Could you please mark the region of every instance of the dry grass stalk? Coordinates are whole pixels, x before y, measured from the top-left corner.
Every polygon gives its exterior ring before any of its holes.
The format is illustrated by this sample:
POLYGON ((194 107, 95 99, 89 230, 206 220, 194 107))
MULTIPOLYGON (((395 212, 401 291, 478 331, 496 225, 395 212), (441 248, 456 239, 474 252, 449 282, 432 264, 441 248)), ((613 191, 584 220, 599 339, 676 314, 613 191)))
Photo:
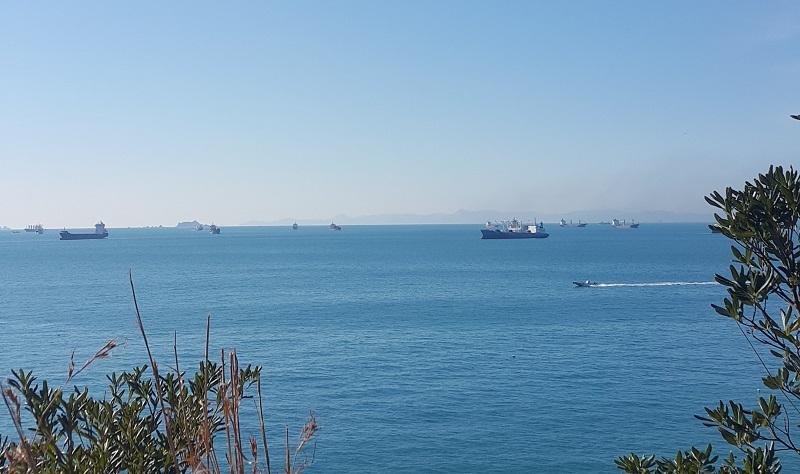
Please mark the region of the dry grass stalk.
POLYGON ((176 472, 180 472, 178 461, 177 453, 175 449, 174 440, 172 436, 170 416, 166 409, 161 388, 161 380, 158 373, 157 365, 153 357, 151 352, 141 316, 135 292, 135 288, 132 278, 132 272, 129 271, 129 280, 135 309, 136 313, 138 326, 143 338, 153 374, 159 401, 164 417, 166 436, 173 459, 174 467, 176 472))
POLYGON ((67 379, 66 379, 65 383, 67 383, 82 372, 97 360, 108 358, 111 354, 112 350, 119 346, 119 345, 116 339, 111 339, 104 344, 93 356, 86 360, 84 364, 76 371, 74 370, 75 366, 74 361, 74 351, 71 353, 67 379))
MULTIPOLYGON (((208 420, 208 394, 210 390, 209 382, 209 377, 203 377, 204 385, 202 388, 204 396, 202 397, 203 411, 203 423, 204 445, 206 456, 206 465, 210 467, 212 466, 212 462, 211 458, 213 451, 211 448, 211 437, 210 426, 208 420)), ((210 327, 211 317, 210 313, 207 317, 206 332, 204 355, 204 366, 207 371, 210 368, 209 353, 210 327)))
POLYGON ((232 419, 235 447, 236 460, 239 472, 244 472, 244 467, 243 440, 242 440, 239 417, 242 393, 242 382, 239 377, 240 371, 237 355, 235 349, 230 353, 231 373, 231 391, 232 419))
POLYGON ((285 428, 285 474, 292 474, 293 469, 292 469, 290 452, 289 437, 289 430, 288 425, 285 428))
POLYGON ((259 416, 260 428, 263 446, 265 453, 267 472, 267 474, 271 474, 271 470, 269 452, 267 441, 266 431, 265 427, 263 411, 263 407, 261 385, 261 377, 260 373, 257 382, 257 389, 259 405, 259 416))
POLYGON ((234 474, 234 467, 232 445, 231 445, 229 420, 230 416, 229 402, 226 394, 227 388, 225 365, 225 354, 224 349, 221 349, 222 373, 221 383, 219 389, 219 393, 222 394, 222 402, 223 406, 224 422, 226 434, 227 451, 226 456, 229 467, 230 474, 234 474))
POLYGON ((257 474, 258 470, 258 443, 257 439, 252 435, 249 440, 250 442, 250 447, 252 458, 251 464, 253 468, 253 474, 257 474))
POLYGON ((0 393, 7 408, 13 424, 16 430, 20 440, 21 451, 28 469, 34 473, 37 473, 36 465, 29 445, 23 431, 21 421, 21 405, 18 398, 13 390, 0 383, 0 393))

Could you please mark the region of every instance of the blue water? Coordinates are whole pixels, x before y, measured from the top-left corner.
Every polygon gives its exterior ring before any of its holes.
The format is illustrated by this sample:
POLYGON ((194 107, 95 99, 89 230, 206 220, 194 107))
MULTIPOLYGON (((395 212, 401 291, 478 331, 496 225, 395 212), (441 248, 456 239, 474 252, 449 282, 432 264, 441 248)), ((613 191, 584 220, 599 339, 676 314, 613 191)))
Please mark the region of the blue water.
MULTIPOLYGON (((147 330, 162 366, 171 359, 173 331, 177 331, 182 368, 198 363, 202 355, 206 314, 212 314, 212 349, 236 348, 242 361, 265 365, 267 421, 274 449, 282 447, 280 432, 287 423, 295 433, 312 409, 320 425, 314 468, 316 472, 616 472, 612 459, 633 450, 671 456, 676 448, 712 442, 725 454, 728 450, 716 432, 692 418, 706 406, 731 397, 754 403, 762 374, 743 337, 732 323, 714 314, 709 305, 724 296, 718 285, 621 286, 587 289, 572 288, 571 280, 588 279, 609 283, 708 282, 730 262, 727 239, 709 233, 704 225, 644 225, 636 230, 594 225, 581 229, 549 226, 550 239, 482 242, 478 226, 347 226, 339 233, 322 227, 280 228, 224 228, 221 235, 174 229, 112 229, 108 240, 61 242, 53 230, 43 235, 0 233, 0 372, 23 366, 55 381, 64 379, 71 350, 85 359, 110 338, 121 338, 126 344, 81 376, 78 382, 100 387, 106 373, 146 362, 137 331, 126 273, 132 269, 147 330)), ((0 416, 0 431, 9 432, 8 418, 0 416)))

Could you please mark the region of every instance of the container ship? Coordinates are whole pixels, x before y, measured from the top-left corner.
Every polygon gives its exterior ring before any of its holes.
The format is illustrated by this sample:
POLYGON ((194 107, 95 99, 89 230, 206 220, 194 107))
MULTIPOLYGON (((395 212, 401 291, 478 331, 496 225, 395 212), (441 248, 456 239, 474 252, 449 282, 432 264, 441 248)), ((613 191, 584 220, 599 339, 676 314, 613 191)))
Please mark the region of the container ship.
POLYGON ((542 223, 523 224, 516 218, 510 221, 492 222, 487 222, 483 230, 481 228, 482 239, 518 239, 541 238, 546 238, 550 235, 546 233, 542 223))
POLYGON ((101 220, 101 222, 95 225, 95 233, 72 233, 66 230, 59 232, 60 240, 78 240, 99 239, 103 239, 109 236, 104 224, 101 220))

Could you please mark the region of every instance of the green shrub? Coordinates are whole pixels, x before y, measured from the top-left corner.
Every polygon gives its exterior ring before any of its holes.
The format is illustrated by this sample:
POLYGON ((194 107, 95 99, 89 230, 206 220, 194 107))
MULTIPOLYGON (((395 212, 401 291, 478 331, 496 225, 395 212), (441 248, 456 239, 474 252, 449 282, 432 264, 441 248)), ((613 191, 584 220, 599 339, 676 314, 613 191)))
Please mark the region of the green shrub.
MULTIPOLYGON (((209 318, 207 322, 205 356, 196 373, 191 377, 180 371, 175 350, 175 368, 162 374, 151 353, 131 278, 131 287, 139 326, 150 363, 119 374, 107 375, 108 389, 102 398, 92 397, 87 388, 64 389, 72 380, 96 361, 107 357, 116 346, 116 341, 109 341, 78 369, 71 358, 66 382, 56 388, 23 370, 13 371, 12 378, 1 384, 2 396, 18 436, 16 442, 0 435, 0 473, 41 473, 72 472, 89 473, 144 472, 255 473, 272 471, 263 413, 261 386, 261 367, 240 367, 236 352, 221 352, 219 362, 211 362, 208 354, 209 318), (241 430, 242 402, 250 398, 257 400, 260 431, 257 436, 243 437, 241 430)), ((288 427, 284 446, 283 473, 300 473, 311 461, 302 454, 313 441, 318 428, 313 412, 294 446, 290 446, 288 427)))
POLYGON ((724 195, 716 191, 705 199, 715 209, 716 227, 733 242, 731 249, 734 264, 729 267, 730 276, 716 275, 716 281, 726 288, 727 296, 721 305, 711 305, 715 311, 737 325, 764 371, 762 381, 769 396, 758 398, 756 408, 746 408, 736 401, 719 402, 717 406, 705 409, 706 415, 696 417, 707 426, 717 428, 723 440, 737 449, 737 455, 730 453, 719 467, 710 445, 704 450, 679 451, 674 458, 639 457, 635 454, 618 458, 615 462, 621 470, 631 473, 689 473, 706 472, 739 473, 779 473, 782 465, 776 455, 779 451, 799 456, 800 448, 792 437, 800 411, 800 289, 800 175, 792 168, 770 167, 768 172, 745 184, 742 190, 727 188, 724 195))

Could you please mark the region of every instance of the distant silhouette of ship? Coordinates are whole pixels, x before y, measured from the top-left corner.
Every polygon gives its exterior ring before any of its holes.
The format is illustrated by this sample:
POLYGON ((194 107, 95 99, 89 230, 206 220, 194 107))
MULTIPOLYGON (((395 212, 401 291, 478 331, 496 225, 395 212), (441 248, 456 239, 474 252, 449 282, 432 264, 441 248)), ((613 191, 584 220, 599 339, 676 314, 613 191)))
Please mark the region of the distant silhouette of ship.
POLYGON ((209 227, 209 230, 212 235, 216 235, 220 234, 221 230, 220 228, 213 224, 212 223, 209 227))
POLYGON ((292 230, 298 230, 298 226, 299 227, 297 223, 295 221, 292 226, 292 230))
POLYGON ((40 224, 36 224, 38 225, 30 225, 24 229, 26 233, 27 232, 34 232, 38 234, 43 234, 44 230, 42 225, 40 224))
POLYGON ((638 228, 640 224, 634 221, 632 219, 630 224, 629 224, 624 220, 620 221, 620 220, 615 218, 611 220, 611 225, 616 228, 622 228, 626 227, 633 228, 638 228))
POLYGON ((332 222, 329 226, 329 229, 332 230, 337 231, 341 231, 342 229, 342 227, 332 222))
POLYGON ((107 238, 109 234, 105 228, 105 224, 101 220, 101 222, 95 225, 95 233, 72 233, 66 230, 59 232, 60 240, 78 240, 101 239, 107 238))

